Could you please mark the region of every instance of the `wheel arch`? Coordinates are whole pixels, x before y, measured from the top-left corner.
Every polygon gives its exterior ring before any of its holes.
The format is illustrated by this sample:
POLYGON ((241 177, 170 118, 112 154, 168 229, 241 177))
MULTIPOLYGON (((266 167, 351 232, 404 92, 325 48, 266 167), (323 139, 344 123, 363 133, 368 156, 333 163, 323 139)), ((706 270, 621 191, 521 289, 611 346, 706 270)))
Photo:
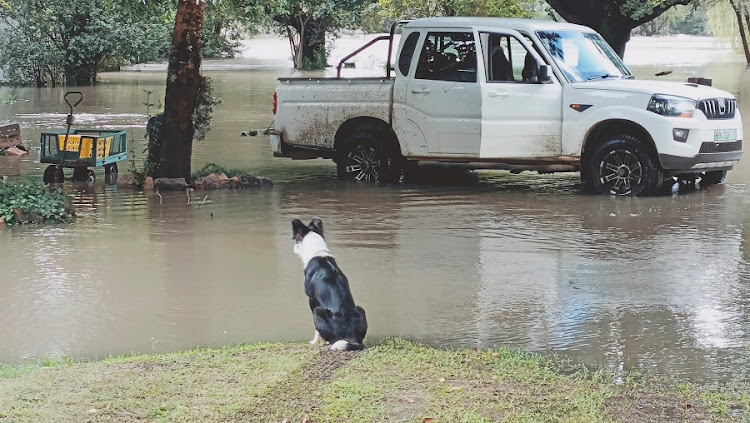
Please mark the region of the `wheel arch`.
POLYGON ((340 126, 335 135, 334 140, 334 149, 339 150, 341 143, 351 135, 358 132, 366 132, 371 133, 387 144, 396 155, 401 157, 401 149, 396 135, 391 126, 383 120, 372 117, 356 117, 346 121, 340 126))
POLYGON ((645 147, 656 163, 660 165, 657 149, 653 137, 642 125, 626 119, 609 119, 599 123, 591 128, 586 135, 581 152, 581 170, 586 166, 593 151, 600 145, 606 141, 611 137, 617 135, 629 135, 634 137, 643 142, 645 147))

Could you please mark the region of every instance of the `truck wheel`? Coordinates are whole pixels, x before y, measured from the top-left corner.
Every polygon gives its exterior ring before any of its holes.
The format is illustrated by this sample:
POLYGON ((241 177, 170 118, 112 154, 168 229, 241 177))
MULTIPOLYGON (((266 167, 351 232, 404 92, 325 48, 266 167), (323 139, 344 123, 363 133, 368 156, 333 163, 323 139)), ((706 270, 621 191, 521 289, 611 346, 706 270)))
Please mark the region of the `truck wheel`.
POLYGON ((706 172, 701 176, 701 180, 700 182, 702 186, 705 186, 723 183, 725 179, 727 174, 727 170, 721 170, 715 171, 706 172))
POLYGON ((370 133, 360 132, 351 135, 342 141, 337 153, 337 172, 339 179, 346 180, 370 182, 397 182, 400 177, 401 169, 399 161, 391 149, 374 135, 370 133))
POLYGON ((655 193, 663 186, 664 174, 640 140, 630 135, 619 135, 611 138, 600 145, 593 151, 588 164, 588 174, 591 179, 595 191, 602 194, 623 195, 649 195, 655 193))

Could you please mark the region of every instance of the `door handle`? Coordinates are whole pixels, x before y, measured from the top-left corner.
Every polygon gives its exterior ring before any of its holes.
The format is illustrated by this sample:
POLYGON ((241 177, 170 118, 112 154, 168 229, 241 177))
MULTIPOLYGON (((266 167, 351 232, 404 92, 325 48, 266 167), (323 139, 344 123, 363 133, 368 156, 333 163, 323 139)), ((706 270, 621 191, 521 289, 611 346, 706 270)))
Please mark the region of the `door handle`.
POLYGON ((412 88, 411 92, 413 93, 420 94, 424 94, 429 93, 432 91, 428 88, 412 88))
POLYGON ((488 94, 489 97, 506 97, 510 94, 506 91, 489 91, 488 94))

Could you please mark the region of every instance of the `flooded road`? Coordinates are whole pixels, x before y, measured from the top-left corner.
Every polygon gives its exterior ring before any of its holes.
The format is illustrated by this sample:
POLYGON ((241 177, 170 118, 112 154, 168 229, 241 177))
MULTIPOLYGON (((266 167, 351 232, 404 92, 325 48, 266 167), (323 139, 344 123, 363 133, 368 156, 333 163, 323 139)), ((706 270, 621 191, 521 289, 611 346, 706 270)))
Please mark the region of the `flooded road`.
MULTIPOLYGON (((94 186, 65 184, 80 218, 72 225, 21 227, 0 231, 0 361, 15 362, 49 356, 97 357, 134 352, 159 352, 243 342, 309 340, 314 329, 302 287, 301 261, 292 253, 290 219, 320 217, 326 226, 330 248, 348 276, 356 301, 368 311, 369 337, 401 336, 443 347, 515 347, 537 352, 556 352, 592 366, 603 366, 616 372, 631 370, 706 383, 748 381, 750 374, 750 161, 746 157, 723 185, 654 198, 611 198, 579 194, 578 174, 535 175, 485 171, 476 176, 452 175, 443 182, 374 186, 340 183, 330 160, 298 161, 272 158, 266 137, 239 137, 240 131, 268 127, 272 121, 271 98, 276 78, 295 74, 283 59, 245 59, 205 64, 224 103, 217 107, 212 133, 194 146, 194 168, 213 162, 271 178, 277 185, 268 191, 209 192, 209 204, 187 207, 185 193, 154 195, 104 185, 102 170, 94 186)), ((89 127, 127 127, 140 160, 146 114, 144 89, 163 99, 164 72, 146 71, 103 74, 101 85, 84 89, 84 101, 77 109, 80 124, 89 127)), ((679 55, 656 65, 645 63, 655 43, 636 38, 629 56, 635 75, 645 78, 668 67, 675 81, 698 75, 713 78, 715 86, 736 93, 746 122, 750 112, 750 71, 727 51, 707 64, 678 61, 679 55)), ((0 100, 16 93, 23 101, 0 105, 0 123, 20 122, 24 138, 37 145, 41 130, 64 127, 63 89, 14 89, 0 86, 0 100)), ((0 174, 41 179, 42 167, 35 152, 21 160, 0 156, 0 174)), ((692 40, 684 50, 696 52, 692 40)))

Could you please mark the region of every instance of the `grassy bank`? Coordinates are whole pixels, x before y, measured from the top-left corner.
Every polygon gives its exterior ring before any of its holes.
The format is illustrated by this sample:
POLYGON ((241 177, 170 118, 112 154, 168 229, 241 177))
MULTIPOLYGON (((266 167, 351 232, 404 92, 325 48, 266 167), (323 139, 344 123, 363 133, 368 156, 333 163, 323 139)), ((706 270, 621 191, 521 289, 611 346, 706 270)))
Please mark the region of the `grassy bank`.
POLYGON ((641 382, 615 385, 607 375, 583 372, 567 376, 554 371, 554 363, 540 356, 508 351, 442 351, 396 339, 383 341, 363 352, 332 352, 323 347, 304 344, 259 344, 158 355, 122 357, 87 363, 58 362, 26 367, 0 366, 0 422, 141 422, 146 421, 243 422, 352 422, 401 421, 424 422, 452 421, 457 422, 592 422, 743 421, 750 418, 750 396, 749 392, 710 391, 687 385, 669 387, 641 382))

